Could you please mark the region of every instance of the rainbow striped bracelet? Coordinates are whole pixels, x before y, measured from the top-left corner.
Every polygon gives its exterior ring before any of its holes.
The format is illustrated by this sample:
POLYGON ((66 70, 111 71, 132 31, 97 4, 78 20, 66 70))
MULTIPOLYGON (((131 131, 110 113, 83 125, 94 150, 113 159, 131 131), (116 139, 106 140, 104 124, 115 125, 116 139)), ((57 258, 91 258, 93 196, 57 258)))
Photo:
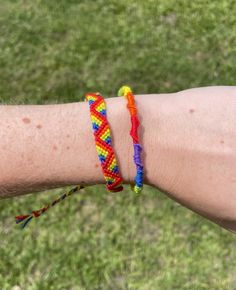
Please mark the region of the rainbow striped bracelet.
POLYGON ((143 176, 144 172, 143 165, 141 157, 142 148, 139 141, 138 130, 139 125, 140 123, 137 114, 137 110, 135 102, 134 96, 130 87, 128 86, 123 86, 119 89, 118 94, 118 96, 124 96, 127 100, 127 107, 130 113, 131 123, 131 127, 130 134, 132 138, 133 142, 134 152, 134 156, 133 156, 137 171, 135 179, 135 184, 133 188, 132 188, 136 193, 140 193, 142 191, 143 185, 143 176))

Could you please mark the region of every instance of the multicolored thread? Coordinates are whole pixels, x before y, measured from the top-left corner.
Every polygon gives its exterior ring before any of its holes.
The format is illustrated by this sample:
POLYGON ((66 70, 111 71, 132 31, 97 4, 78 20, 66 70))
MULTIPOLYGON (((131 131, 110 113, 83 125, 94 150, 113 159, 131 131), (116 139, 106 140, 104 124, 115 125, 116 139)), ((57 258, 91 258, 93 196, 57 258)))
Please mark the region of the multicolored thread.
POLYGON ((122 181, 114 151, 113 152, 111 141, 111 135, 109 126, 106 115, 106 107, 105 102, 102 96, 98 93, 87 93, 86 96, 86 100, 88 101, 90 109, 90 114, 94 136, 95 138, 96 148, 101 165, 106 183, 106 188, 107 186, 108 191, 114 192, 123 191, 122 181))
POLYGON ((141 157, 142 148, 139 142, 138 129, 140 123, 138 119, 134 96, 130 87, 126 86, 123 86, 119 89, 118 94, 120 96, 124 96, 127 100, 128 102, 127 107, 130 113, 131 119, 131 129, 130 134, 132 138, 133 142, 134 150, 134 156, 133 156, 137 171, 135 179, 135 184, 133 188, 133 190, 137 193, 141 192, 143 187, 143 173, 144 173, 142 160, 141 157))
POLYGON ((65 199, 66 197, 70 196, 75 193, 84 188, 84 186, 79 185, 73 188, 69 191, 63 194, 58 198, 51 203, 46 206, 45 206, 38 210, 34 211, 31 212, 31 214, 25 215, 20 215, 15 217, 16 221, 17 224, 21 223, 21 227, 22 229, 26 227, 26 226, 33 218, 37 218, 47 211, 47 210, 51 208, 61 201, 65 199))
MULTIPOLYGON (((123 180, 120 174, 115 154, 112 148, 110 128, 107 119, 105 102, 102 96, 98 93, 90 93, 86 95, 86 99, 89 103, 90 110, 90 114, 94 136, 95 138, 96 148, 106 182, 107 191, 116 192, 124 190, 122 184, 123 180)), ((131 129, 130 134, 133 140, 134 152, 134 161, 136 165, 137 173, 135 179, 135 185, 132 189, 137 193, 141 192, 143 185, 143 166, 141 158, 142 147, 139 143, 138 131, 139 123, 137 115, 137 110, 133 94, 131 90, 128 86, 124 86, 119 90, 118 95, 126 97, 128 102, 127 107, 130 113, 132 126, 131 129)), ((79 185, 62 195, 51 203, 38 210, 34 211, 27 215, 20 215, 15 217, 17 224, 21 224, 21 228, 25 228, 30 221, 34 218, 37 218, 61 201, 82 189, 86 187, 79 185)))

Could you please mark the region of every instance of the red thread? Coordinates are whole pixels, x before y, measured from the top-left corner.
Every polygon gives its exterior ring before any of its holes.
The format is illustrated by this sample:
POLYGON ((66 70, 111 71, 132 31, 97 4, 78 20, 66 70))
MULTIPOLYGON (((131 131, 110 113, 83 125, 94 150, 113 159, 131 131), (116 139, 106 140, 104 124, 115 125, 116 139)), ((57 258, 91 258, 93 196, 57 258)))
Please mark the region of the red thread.
POLYGON ((134 143, 139 143, 138 130, 138 128, 140 124, 138 119, 136 115, 132 115, 131 118, 131 122, 132 128, 131 126, 130 134, 133 139, 134 143))

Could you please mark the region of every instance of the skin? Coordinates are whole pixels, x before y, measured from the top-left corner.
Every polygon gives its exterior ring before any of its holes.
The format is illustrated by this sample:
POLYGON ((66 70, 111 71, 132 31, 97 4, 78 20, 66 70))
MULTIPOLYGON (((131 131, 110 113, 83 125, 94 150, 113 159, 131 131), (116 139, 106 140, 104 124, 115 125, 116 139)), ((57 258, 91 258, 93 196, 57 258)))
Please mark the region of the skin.
MULTIPOLYGON (((143 147, 143 155, 145 170, 145 183, 157 187, 166 193, 171 198, 225 228, 236 233, 236 91, 236 87, 213 87, 197 88, 169 94, 136 95, 135 98, 141 124, 140 129, 140 140, 143 147)), ((49 105, 0 106, 1 119, 0 128, 1 135, 0 142, 0 198, 10 197, 67 185, 80 184, 90 185, 105 182, 102 173, 94 144, 88 104, 84 102, 76 103, 49 105)), ((133 153, 132 141, 129 135, 130 125, 130 119, 126 106, 125 97, 106 98, 107 115, 111 129, 113 145, 125 183, 132 181, 135 175, 135 167, 132 159, 133 153)))

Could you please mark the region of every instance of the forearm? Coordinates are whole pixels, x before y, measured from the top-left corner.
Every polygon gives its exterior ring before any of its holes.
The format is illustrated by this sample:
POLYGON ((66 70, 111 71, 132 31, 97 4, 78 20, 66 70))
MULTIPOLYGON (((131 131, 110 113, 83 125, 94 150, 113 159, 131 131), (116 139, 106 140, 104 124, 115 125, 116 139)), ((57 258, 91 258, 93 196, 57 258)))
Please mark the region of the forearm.
MULTIPOLYGON (((236 87, 209 87, 183 91, 175 94, 139 95, 135 96, 141 123, 140 131, 145 169, 145 182, 161 189, 186 206, 220 223, 223 219, 228 222, 236 220, 236 180, 234 176, 236 171, 236 153, 235 149, 236 141, 236 87)), ((95 148, 89 113, 89 107, 86 102, 69 104, 34 106, 0 106, 1 115, 0 164, 1 173, 0 180, 0 196, 5 197, 66 185, 83 183, 87 184, 104 183, 104 180, 95 148)), ((113 144, 124 180, 129 183, 135 176, 135 167, 132 160, 133 151, 131 139, 129 135, 130 127, 130 122, 125 99, 117 97, 106 99, 108 119, 111 127, 113 144)))
MULTIPOLYGON (((88 104, 84 102, 67 104, 35 106, 0 106, 1 117, 0 130, 1 134, 0 143, 0 168, 1 172, 0 181, 0 197, 8 197, 20 194, 44 190, 45 189, 67 185, 78 184, 92 184, 105 182, 104 180, 97 155, 92 130, 88 104)), ((108 117, 114 133, 113 143, 118 156, 118 160, 122 161, 122 157, 126 154, 127 147, 125 143, 126 139, 128 140, 128 127, 127 130, 127 139, 120 130, 119 118, 124 119, 128 117, 125 111, 125 101, 121 98, 114 98, 108 101, 109 107, 108 117)), ((126 161, 120 164, 121 170, 125 179, 127 179, 127 171, 128 165, 126 161)))

